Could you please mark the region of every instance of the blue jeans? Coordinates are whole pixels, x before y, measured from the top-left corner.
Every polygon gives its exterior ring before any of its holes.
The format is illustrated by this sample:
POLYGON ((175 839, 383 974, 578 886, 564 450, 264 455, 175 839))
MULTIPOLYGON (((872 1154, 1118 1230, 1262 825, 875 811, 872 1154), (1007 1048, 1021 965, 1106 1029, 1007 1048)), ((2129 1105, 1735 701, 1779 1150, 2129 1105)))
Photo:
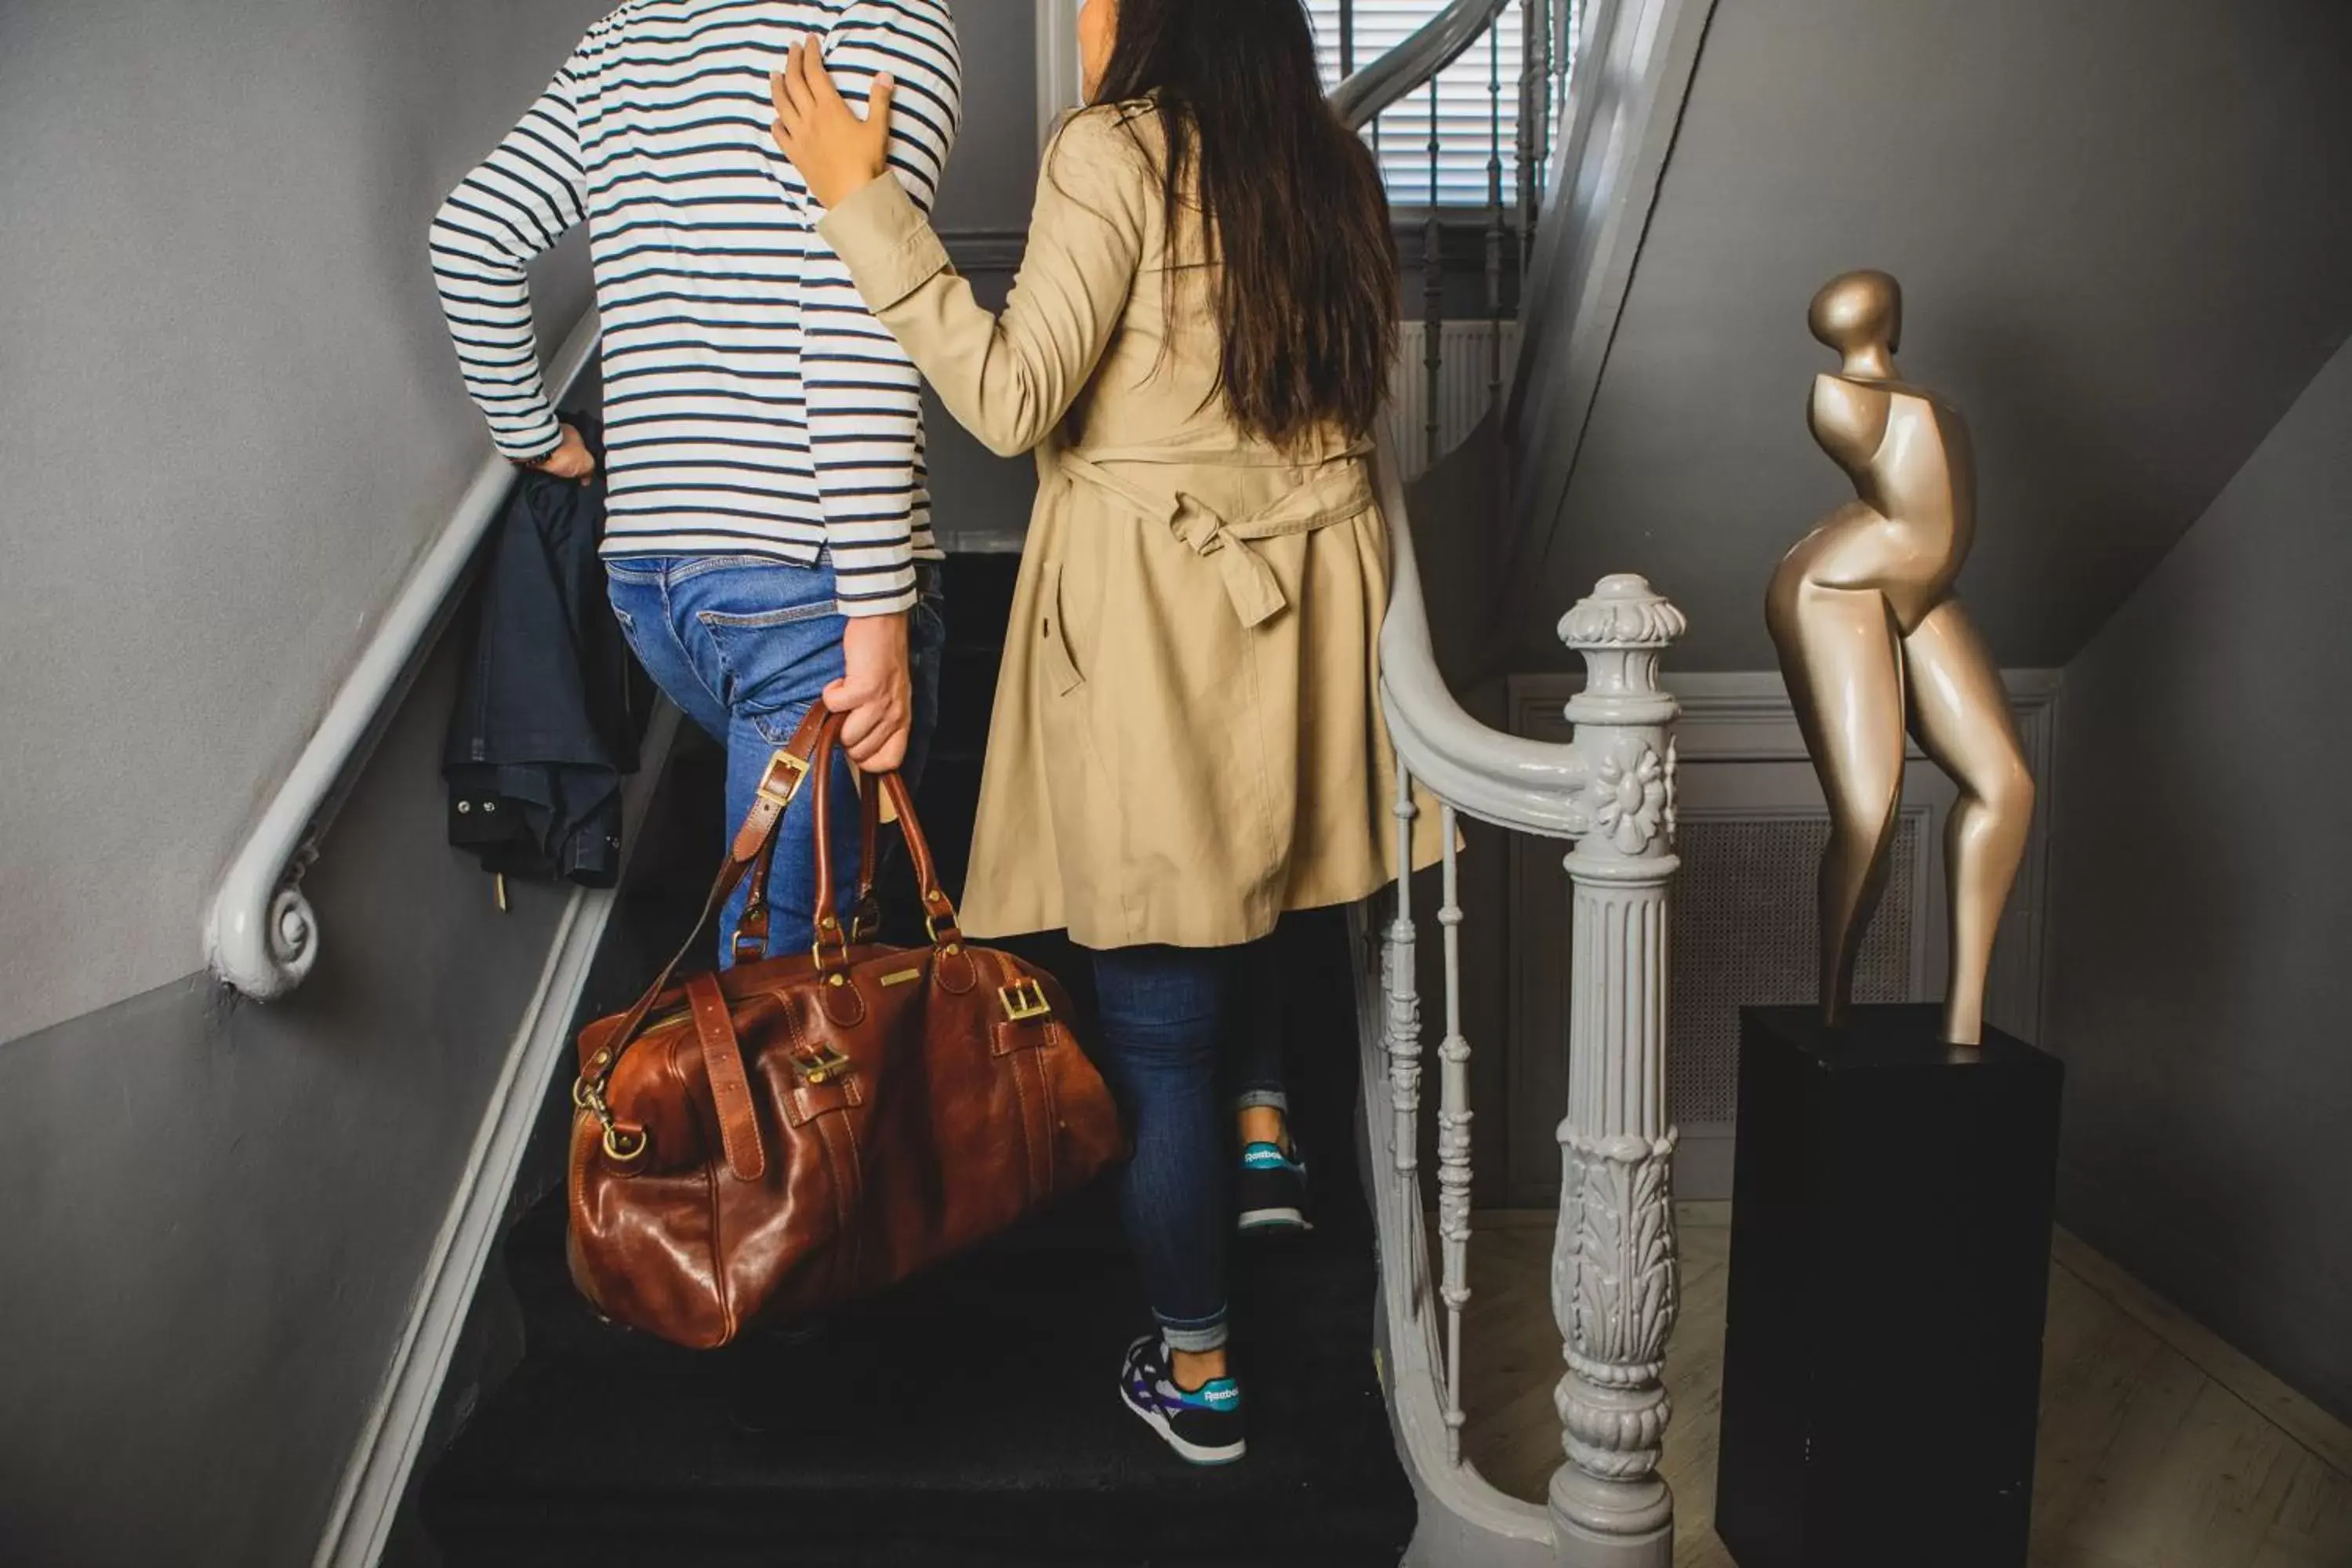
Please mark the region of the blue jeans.
MULTIPOLYGON (((728 757, 726 817, 729 837, 749 810, 773 752, 788 742, 809 708, 845 669, 835 576, 829 563, 803 566, 748 556, 614 559, 607 563, 610 602, 628 640, 652 679, 682 711, 724 745, 728 757)), ((809 952, 815 933, 814 791, 804 788, 782 824, 769 886, 769 954, 809 952)), ((940 568, 919 563, 921 599, 909 622, 914 695, 913 728, 903 773, 911 786, 919 778, 936 716, 945 634, 940 568)), ((855 900, 860 854, 852 769, 839 757, 832 773, 834 866, 839 913, 846 917, 855 900)), ((748 890, 738 888, 724 911, 719 930, 719 964, 729 966, 748 890)))
POLYGON ((1233 1228, 1231 1110, 1235 1104, 1283 1107, 1278 993, 1269 942, 1239 948, 1193 950, 1152 945, 1093 952, 1100 1016, 1100 1065, 1133 1130, 1134 1152, 1118 1177, 1121 1219, 1163 1337, 1171 1349, 1197 1352, 1218 1349, 1227 1342, 1227 1247, 1233 1228))

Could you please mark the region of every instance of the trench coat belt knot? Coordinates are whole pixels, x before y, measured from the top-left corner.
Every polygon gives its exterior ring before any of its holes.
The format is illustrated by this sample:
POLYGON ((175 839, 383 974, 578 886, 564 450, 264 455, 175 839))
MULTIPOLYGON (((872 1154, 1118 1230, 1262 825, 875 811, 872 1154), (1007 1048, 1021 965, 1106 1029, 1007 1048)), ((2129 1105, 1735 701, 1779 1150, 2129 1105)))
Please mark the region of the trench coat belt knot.
POLYGON ((1288 605, 1279 580, 1251 542, 1318 530, 1359 517, 1375 505, 1368 444, 1319 460, 1275 462, 1247 455, 1168 447, 1063 449, 1058 456, 1059 470, 1075 482, 1089 485, 1149 521, 1163 524, 1195 552, 1215 563, 1236 616, 1244 627, 1255 628, 1288 605), (1296 468, 1302 480, 1265 505, 1239 519, 1227 519, 1192 490, 1153 484, 1147 471, 1153 465, 1202 468, 1296 468))

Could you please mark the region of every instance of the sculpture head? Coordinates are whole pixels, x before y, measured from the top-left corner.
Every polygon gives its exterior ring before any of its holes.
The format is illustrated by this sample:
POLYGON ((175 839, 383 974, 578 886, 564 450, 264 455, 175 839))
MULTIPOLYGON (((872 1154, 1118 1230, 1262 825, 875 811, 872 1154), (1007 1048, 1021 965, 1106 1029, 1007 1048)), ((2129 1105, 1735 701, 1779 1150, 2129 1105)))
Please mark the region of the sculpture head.
POLYGON ((1811 334, 1851 362, 1858 358, 1879 360, 1899 350, 1902 321, 1901 287, 1895 279, 1884 271, 1864 268, 1842 274, 1827 282, 1814 297, 1808 315, 1811 334))

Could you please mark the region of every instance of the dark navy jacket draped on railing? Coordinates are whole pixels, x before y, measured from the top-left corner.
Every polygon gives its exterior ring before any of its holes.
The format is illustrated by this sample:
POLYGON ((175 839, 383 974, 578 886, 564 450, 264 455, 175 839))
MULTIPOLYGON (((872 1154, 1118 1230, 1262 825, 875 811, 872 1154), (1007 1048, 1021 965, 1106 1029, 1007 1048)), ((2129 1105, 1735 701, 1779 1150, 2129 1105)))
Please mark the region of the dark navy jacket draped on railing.
POLYGON ((459 689, 445 749, 450 843, 479 854, 486 870, 507 875, 559 876, 589 887, 611 887, 618 876, 621 847, 621 777, 637 767, 636 742, 651 703, 607 601, 605 575, 597 552, 604 515, 602 426, 593 416, 565 414, 597 457, 597 472, 586 484, 525 471, 488 538, 459 689))

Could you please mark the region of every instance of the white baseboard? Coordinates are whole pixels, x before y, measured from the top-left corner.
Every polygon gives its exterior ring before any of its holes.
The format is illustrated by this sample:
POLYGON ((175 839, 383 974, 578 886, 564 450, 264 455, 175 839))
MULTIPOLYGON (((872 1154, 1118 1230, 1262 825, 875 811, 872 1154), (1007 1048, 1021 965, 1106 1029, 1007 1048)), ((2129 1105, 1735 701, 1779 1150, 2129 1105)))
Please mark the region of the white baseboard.
MULTIPOLYGON (((1660 679, 1674 692, 1683 711, 1677 724, 1678 752, 1685 761, 1731 762, 1810 761, 1782 677, 1776 671, 1675 672, 1670 651, 1660 679)), ((1508 682, 1514 720, 1527 726, 1513 732, 1530 734, 1566 723, 1561 710, 1584 686, 1583 673, 1564 671, 1513 676, 1508 682)), ((2062 683, 2061 671, 2026 668, 2001 672, 2023 735, 2029 763, 2038 767, 2049 759, 2038 742, 2062 683)), ((1908 742, 1909 756, 1923 757, 1915 742, 1908 742)))
MULTIPOLYGON (((500 1231, 500 1221, 599 946, 619 897, 616 889, 575 889, 559 920, 539 984, 522 1015, 432 1252, 374 1408, 350 1458, 313 1560, 314 1568, 373 1568, 383 1552, 469 1310, 500 1231)), ((641 748, 641 765, 625 795, 625 845, 633 846, 677 731, 679 712, 665 701, 656 708, 641 748)))
MULTIPOLYGON (((2048 842, 2061 671, 2016 668, 2003 672, 2028 764, 2041 794, 2031 840, 2004 921, 2008 923, 1989 979, 1988 1010, 1999 1023, 2032 1043, 2041 1037, 2048 881, 2048 842)), ((1675 674, 1670 660, 1663 679, 1684 710, 1677 725, 1677 752, 1682 764, 1811 763, 1784 683, 1776 670, 1675 674)), ((1580 672, 1515 676, 1508 680, 1511 732, 1543 739, 1564 739, 1570 731, 1562 712, 1568 699, 1583 688, 1580 672)), ((1906 742, 1908 757, 1918 763, 1927 760, 1915 742, 1906 742)))

